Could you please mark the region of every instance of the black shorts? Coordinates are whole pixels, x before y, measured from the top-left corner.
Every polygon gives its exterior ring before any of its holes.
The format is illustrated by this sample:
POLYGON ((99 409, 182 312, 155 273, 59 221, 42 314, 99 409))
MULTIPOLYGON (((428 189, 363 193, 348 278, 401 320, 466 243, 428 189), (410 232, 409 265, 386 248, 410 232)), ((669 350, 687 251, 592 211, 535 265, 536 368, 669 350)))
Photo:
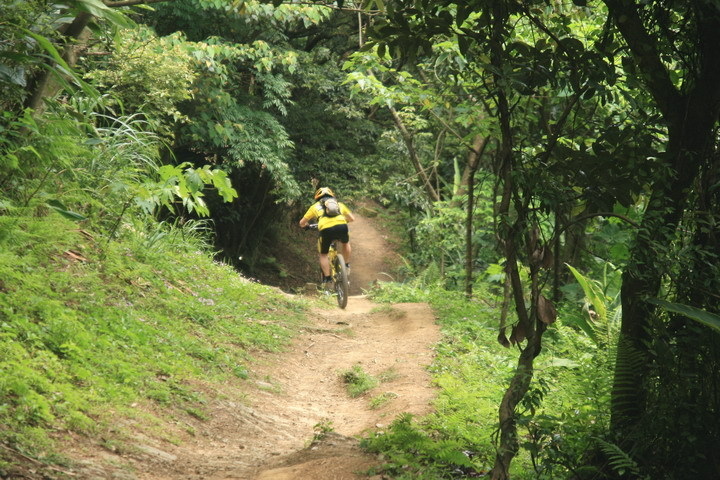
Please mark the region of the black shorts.
POLYGON ((338 240, 343 243, 349 243, 349 232, 347 224, 341 224, 320 230, 319 248, 320 254, 327 254, 329 250, 330 244, 333 240, 338 240))

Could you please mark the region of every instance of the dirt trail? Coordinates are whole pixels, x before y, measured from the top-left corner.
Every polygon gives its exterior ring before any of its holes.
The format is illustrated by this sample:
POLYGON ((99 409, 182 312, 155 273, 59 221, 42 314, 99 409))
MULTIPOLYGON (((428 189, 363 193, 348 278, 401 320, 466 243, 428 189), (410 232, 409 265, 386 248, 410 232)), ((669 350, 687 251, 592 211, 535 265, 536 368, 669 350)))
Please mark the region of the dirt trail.
POLYGON ((428 306, 416 304, 397 305, 393 311, 373 311, 374 305, 365 298, 352 297, 347 310, 317 311, 315 325, 296 341, 292 350, 278 358, 269 358, 255 370, 254 380, 259 389, 248 393, 247 399, 240 404, 234 402, 221 412, 215 412, 205 435, 197 441, 184 445, 170 472, 146 474, 140 479, 177 478, 282 480, 289 479, 345 479, 364 478, 353 473, 376 463, 374 458, 358 450, 355 437, 368 429, 386 427, 400 412, 427 413, 434 394, 425 366, 431 362, 432 354, 430 347, 439 338, 428 306), (392 377, 367 395, 354 399, 349 396, 339 374, 357 364, 374 377, 383 374, 392 377), (333 430, 325 440, 308 448, 318 424, 333 430), (370 408, 370 399, 382 393, 396 394, 387 404, 376 409, 370 408))
POLYGON ((399 257, 389 243, 387 236, 376 229, 372 220, 356 212, 356 221, 349 224, 351 244, 353 248, 351 262, 351 286, 350 291, 351 295, 360 295, 377 280, 389 281, 393 279, 389 273, 399 261, 399 257))
MULTIPOLYGON (((251 378, 242 384, 224 386, 221 392, 209 392, 208 420, 177 427, 175 443, 138 436, 132 454, 123 456, 130 468, 127 474, 112 476, 118 478, 149 480, 169 479, 332 480, 369 478, 355 473, 376 464, 379 460, 359 450, 357 437, 368 430, 386 427, 402 411, 420 415, 428 412, 435 394, 426 367, 432 362, 433 346, 439 339, 439 331, 429 307, 423 304, 402 304, 382 308, 360 295, 350 297, 347 309, 331 308, 313 311, 314 320, 283 354, 264 354, 253 367, 251 378), (375 389, 358 398, 350 398, 340 374, 357 365, 372 376, 388 378, 375 389), (371 399, 385 393, 391 400, 376 408, 371 407, 371 399), (314 435, 322 429, 328 432, 324 439, 313 443, 314 435)), ((386 270, 391 254, 385 238, 373 226, 371 221, 358 214, 357 222, 351 225, 353 248, 351 283, 355 293, 366 288, 386 270)))

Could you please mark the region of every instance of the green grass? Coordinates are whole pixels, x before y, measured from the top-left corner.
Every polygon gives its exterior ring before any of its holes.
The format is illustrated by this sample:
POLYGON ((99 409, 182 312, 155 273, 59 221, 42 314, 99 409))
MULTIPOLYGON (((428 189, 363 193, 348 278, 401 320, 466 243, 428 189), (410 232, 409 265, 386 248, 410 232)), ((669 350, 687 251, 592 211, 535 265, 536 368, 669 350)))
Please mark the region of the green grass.
POLYGON ((0 216, 0 338, 0 444, 0 456, 7 465, 13 461, 5 456, 7 448, 49 463, 56 448, 50 432, 68 430, 84 435, 107 435, 116 414, 130 418, 141 413, 132 406, 153 404, 199 419, 206 419, 204 394, 194 387, 197 380, 207 383, 248 378, 254 352, 281 350, 302 323, 306 306, 262 285, 246 280, 228 266, 214 261, 202 242, 179 242, 171 236, 154 238, 151 246, 136 232, 125 231, 119 240, 108 241, 97 234, 84 235, 77 225, 54 213, 36 216, 0 216))
POLYGON ((369 404, 371 409, 376 409, 380 408, 390 402, 399 396, 393 392, 384 392, 376 396, 371 399, 369 404))
POLYGON ((394 320, 400 320, 406 317, 407 313, 404 311, 394 307, 388 304, 382 304, 372 308, 370 312, 371 314, 382 315, 390 318, 394 320))
POLYGON ((329 434, 334 431, 333 422, 329 419, 325 418, 314 426, 314 432, 313 441, 319 441, 324 439, 329 434))
POLYGON ((400 375, 394 367, 391 367, 379 373, 377 377, 381 383, 386 383, 394 381, 400 378, 400 375))
MULTIPOLYGON (((393 283, 380 285, 371 292, 373 300, 384 302, 427 301, 433 307, 443 334, 442 340, 436 347, 436 357, 431 367, 434 383, 440 388, 432 413, 422 418, 403 417, 383 431, 370 436, 362 442, 366 449, 385 455, 384 472, 397 479, 454 478, 452 472, 462 471, 469 475, 488 471, 494 463, 499 404, 515 368, 519 351, 515 348, 505 349, 496 341, 498 309, 493 303, 493 295, 476 285, 476 299, 467 302, 462 292, 451 292, 438 288, 393 283)), ((569 469, 582 468, 583 454, 591 448, 591 432, 599 436, 607 426, 609 392, 611 381, 612 355, 603 349, 599 349, 581 332, 564 324, 561 318, 545 335, 543 353, 535 360, 536 372, 529 391, 517 411, 521 449, 512 466, 512 476, 518 479, 567 478, 569 469)), ((372 402, 382 403, 386 400, 378 396, 372 402)))
POLYGON ((363 369, 360 365, 354 365, 351 369, 343 371, 340 375, 347 388, 348 393, 352 398, 356 398, 373 389, 379 384, 379 380, 366 372, 363 369))

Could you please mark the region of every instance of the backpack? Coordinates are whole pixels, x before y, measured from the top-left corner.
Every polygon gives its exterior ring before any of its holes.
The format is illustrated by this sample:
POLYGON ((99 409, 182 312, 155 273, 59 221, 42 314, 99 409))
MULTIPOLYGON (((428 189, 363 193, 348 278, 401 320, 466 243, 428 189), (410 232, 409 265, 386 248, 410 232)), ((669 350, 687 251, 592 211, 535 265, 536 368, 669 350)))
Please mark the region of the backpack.
POLYGON ((332 197, 327 197, 319 201, 323 207, 324 211, 324 215, 328 217, 333 217, 337 216, 341 214, 340 206, 336 198, 332 197))

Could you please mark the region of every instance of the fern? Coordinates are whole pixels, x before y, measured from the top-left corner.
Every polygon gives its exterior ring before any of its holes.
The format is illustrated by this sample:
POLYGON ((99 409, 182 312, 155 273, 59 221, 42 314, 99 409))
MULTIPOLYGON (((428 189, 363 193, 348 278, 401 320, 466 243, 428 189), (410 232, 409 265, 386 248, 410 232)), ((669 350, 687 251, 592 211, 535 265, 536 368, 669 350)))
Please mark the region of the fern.
POLYGON ((644 354, 634 347, 632 343, 624 338, 620 338, 617 343, 616 350, 617 359, 615 373, 615 385, 614 400, 618 406, 627 405, 631 407, 636 401, 635 393, 637 389, 635 382, 633 372, 642 371, 647 360, 644 354))
POLYGON ((602 452, 607 456, 609 465, 615 473, 622 477, 637 479, 648 478, 640 475, 640 469, 638 465, 627 452, 623 451, 619 446, 615 444, 596 437, 596 439, 602 452))
POLYGON ((383 467, 384 471, 391 474, 395 473, 402 474, 401 478, 426 479, 455 478, 453 472, 465 471, 474 475, 478 470, 472 457, 460 443, 452 440, 437 438, 414 423, 412 414, 404 413, 399 416, 388 429, 387 433, 379 433, 372 437, 363 441, 363 446, 367 449, 374 452, 382 452, 388 460, 383 467))

